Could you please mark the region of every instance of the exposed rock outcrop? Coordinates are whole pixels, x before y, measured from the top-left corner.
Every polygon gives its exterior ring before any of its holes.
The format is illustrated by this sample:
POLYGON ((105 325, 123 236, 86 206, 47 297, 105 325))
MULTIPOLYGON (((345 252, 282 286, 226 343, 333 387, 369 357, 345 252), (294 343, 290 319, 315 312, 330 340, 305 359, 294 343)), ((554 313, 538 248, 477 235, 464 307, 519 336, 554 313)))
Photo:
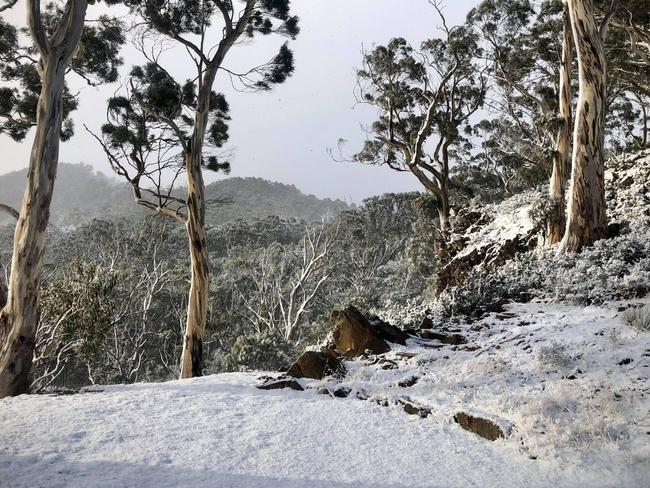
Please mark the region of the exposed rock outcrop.
POLYGON ((289 388, 299 391, 303 391, 305 389, 296 380, 290 379, 281 379, 277 380, 272 380, 257 387, 258 389, 267 390, 271 390, 289 388))
POLYGON ((286 374, 298 378, 304 378, 321 379, 327 376, 333 376, 340 377, 344 376, 346 372, 346 368, 338 358, 330 354, 314 351, 305 351, 288 370, 286 374))
POLYGON ((504 431, 498 424, 491 420, 471 415, 464 412, 458 412, 454 417, 454 421, 466 430, 492 441, 506 437, 506 433, 504 431))
POLYGON ((461 284, 466 274, 471 268, 479 266, 490 269, 511 259, 519 253, 527 251, 537 246, 540 231, 543 226, 543 220, 532 218, 536 203, 543 197, 539 191, 528 191, 514 196, 500 203, 487 205, 478 208, 460 209, 453 221, 453 233, 447 249, 449 260, 440 271, 438 278, 438 291, 441 292, 448 287, 461 284))
POLYGON ((333 312, 331 316, 333 327, 332 333, 336 351, 343 356, 350 358, 359 356, 368 351, 374 354, 379 354, 387 352, 390 348, 387 343, 379 334, 377 330, 363 314, 353 306, 349 306, 345 310, 333 312))

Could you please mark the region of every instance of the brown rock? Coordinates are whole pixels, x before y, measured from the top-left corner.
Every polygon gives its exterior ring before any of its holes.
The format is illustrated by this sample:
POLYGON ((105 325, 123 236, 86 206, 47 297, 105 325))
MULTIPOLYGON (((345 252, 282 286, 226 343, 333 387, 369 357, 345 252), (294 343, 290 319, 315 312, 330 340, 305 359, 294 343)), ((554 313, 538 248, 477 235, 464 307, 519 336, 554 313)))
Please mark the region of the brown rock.
POLYGON ((406 340, 410 337, 407 332, 382 320, 377 317, 373 317, 368 321, 373 328, 378 336, 386 341, 406 345, 406 340))
POLYGON ((453 345, 461 345, 467 342, 464 336, 457 334, 450 334, 450 335, 434 332, 428 330, 424 330, 420 333, 420 337, 426 339, 437 340, 444 344, 453 345))
POLYGON ((490 420, 470 415, 463 412, 458 412, 454 417, 454 421, 466 430, 492 441, 501 438, 505 438, 505 434, 499 425, 490 420))
POLYGON ((431 409, 425 407, 419 406, 415 404, 408 399, 398 399, 399 403, 402 405, 405 412, 410 415, 418 415, 422 418, 428 417, 431 413, 431 409))
POLYGON ((425 317, 422 321, 420 325, 420 329, 425 330, 427 330, 432 329, 434 324, 433 323, 432 319, 428 317, 425 317))
POLYGON ((340 376, 344 376, 346 372, 345 367, 340 360, 330 354, 316 351, 305 351, 289 369, 286 374, 298 378, 304 378, 321 379, 328 375, 340 376))
POLYGON ((356 357, 362 355, 367 350, 374 354, 380 354, 389 351, 390 348, 384 339, 379 336, 376 330, 370 323, 366 317, 362 314, 353 306, 349 306, 343 311, 336 311, 332 313, 331 317, 333 325, 333 336, 335 343, 336 351, 347 357, 356 357))
POLYGON ((272 381, 264 384, 257 387, 258 389, 267 390, 271 390, 289 388, 299 391, 303 391, 304 389, 296 380, 284 379, 286 380, 272 381))

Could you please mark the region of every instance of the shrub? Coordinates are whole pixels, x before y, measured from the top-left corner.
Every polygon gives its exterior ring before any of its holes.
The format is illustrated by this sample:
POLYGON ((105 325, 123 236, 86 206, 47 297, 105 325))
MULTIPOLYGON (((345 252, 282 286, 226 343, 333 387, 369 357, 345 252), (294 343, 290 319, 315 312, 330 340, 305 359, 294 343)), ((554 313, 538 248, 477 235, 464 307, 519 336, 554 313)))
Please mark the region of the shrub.
POLYGON ((514 259, 495 269, 474 268, 468 273, 462 286, 449 288, 438 297, 434 307, 439 318, 444 320, 457 316, 476 317, 487 311, 497 311, 501 305, 509 300, 526 302, 533 298, 580 305, 601 304, 608 301, 634 298, 645 295, 650 287, 650 226, 641 223, 634 231, 609 239, 603 239, 581 252, 557 255, 555 248, 543 248, 520 254, 514 259))
POLYGON ((544 366, 552 368, 565 368, 570 366, 574 362, 574 357, 570 354, 565 346, 555 342, 553 342, 546 346, 542 346, 539 350, 537 358, 540 363, 544 366))
POLYGON ((232 372, 250 370, 274 371, 289 365, 296 355, 296 351, 293 345, 285 340, 277 331, 265 330, 251 335, 242 335, 237 338, 228 353, 217 352, 213 364, 208 365, 208 369, 213 369, 217 372, 232 372))
POLYGON ((623 321, 630 326, 641 332, 650 332, 650 305, 646 305, 639 308, 628 308, 623 314, 623 321))

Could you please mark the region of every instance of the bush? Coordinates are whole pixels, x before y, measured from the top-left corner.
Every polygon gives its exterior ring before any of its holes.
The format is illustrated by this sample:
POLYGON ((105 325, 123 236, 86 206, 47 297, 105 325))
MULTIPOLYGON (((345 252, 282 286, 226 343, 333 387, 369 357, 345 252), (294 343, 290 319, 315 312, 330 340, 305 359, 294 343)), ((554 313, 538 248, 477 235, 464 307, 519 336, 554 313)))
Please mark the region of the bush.
POLYGON ((473 268, 466 277, 463 286, 446 289, 436 301, 434 308, 440 319, 444 320, 457 316, 476 317, 487 311, 497 311, 501 305, 510 300, 525 302, 535 298, 579 305, 601 304, 607 301, 636 298, 645 295, 650 287, 650 226, 641 224, 635 231, 609 239, 603 239, 579 253, 558 254, 555 248, 538 249, 525 253, 495 269, 473 268))
POLYGON ((266 330, 250 335, 242 335, 237 338, 229 352, 225 353, 220 351, 216 353, 213 363, 207 366, 211 372, 233 372, 249 370, 276 371, 283 367, 289 366, 296 355, 296 351, 293 345, 285 340, 277 331, 266 330))
POLYGON ((641 332, 650 332, 650 305, 646 305, 639 308, 628 308, 623 314, 623 321, 630 326, 641 332))
POLYGON ((566 346, 553 342, 546 346, 542 346, 539 351, 537 359, 544 366, 552 368, 565 368, 573 364, 574 358, 568 351, 566 346))

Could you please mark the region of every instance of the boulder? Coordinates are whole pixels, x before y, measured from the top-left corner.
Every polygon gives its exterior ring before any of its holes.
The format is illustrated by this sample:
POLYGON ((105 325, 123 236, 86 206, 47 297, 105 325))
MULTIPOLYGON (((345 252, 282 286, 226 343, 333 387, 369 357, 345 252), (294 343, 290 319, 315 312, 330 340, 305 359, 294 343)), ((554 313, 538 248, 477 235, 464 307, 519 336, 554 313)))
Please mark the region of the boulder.
POLYGON ((468 413, 460 412, 454 415, 454 421, 466 430, 492 441, 506 437, 505 433, 501 427, 491 420, 467 414, 468 413))
POLYGON ((416 376, 412 376, 402 380, 397 383, 399 387, 404 387, 402 388, 410 387, 414 386, 418 381, 420 379, 416 376))
POLYGON ((422 321, 420 325, 420 329, 423 330, 427 330, 432 329, 434 325, 432 319, 428 317, 425 317, 422 321))
POLYGON ((364 315, 353 306, 349 306, 344 311, 334 311, 331 316, 333 327, 332 333, 335 345, 336 351, 340 354, 350 358, 359 356, 365 353, 367 350, 374 354, 379 354, 387 352, 390 348, 387 343, 379 334, 377 330, 364 315))
POLYGON ((339 387, 333 391, 332 395, 337 398, 347 398, 351 392, 351 389, 347 387, 339 387))
POLYGON ((373 317, 368 320, 370 324, 374 329, 378 336, 388 342, 397 343, 402 345, 406 345, 406 341, 410 336, 405 331, 382 320, 378 317, 373 317))
POLYGON ((420 332, 420 337, 424 339, 437 340, 444 344, 451 345, 461 345, 467 342, 464 336, 460 334, 451 334, 449 335, 435 332, 428 330, 424 330, 420 332))
POLYGON ((304 389, 296 380, 288 379, 282 379, 277 381, 272 381, 263 384, 257 387, 258 389, 267 390, 271 390, 289 388, 299 391, 303 391, 304 389))
POLYGON ((397 403, 401 404, 405 412, 410 415, 417 415, 423 418, 428 417, 431 413, 431 409, 427 407, 421 406, 416 404, 407 398, 400 398, 397 403))
POLYGON ((324 352, 310 351, 305 351, 288 370, 286 374, 298 378, 305 378, 320 379, 331 375, 340 377, 345 375, 346 369, 340 360, 330 354, 324 352))

